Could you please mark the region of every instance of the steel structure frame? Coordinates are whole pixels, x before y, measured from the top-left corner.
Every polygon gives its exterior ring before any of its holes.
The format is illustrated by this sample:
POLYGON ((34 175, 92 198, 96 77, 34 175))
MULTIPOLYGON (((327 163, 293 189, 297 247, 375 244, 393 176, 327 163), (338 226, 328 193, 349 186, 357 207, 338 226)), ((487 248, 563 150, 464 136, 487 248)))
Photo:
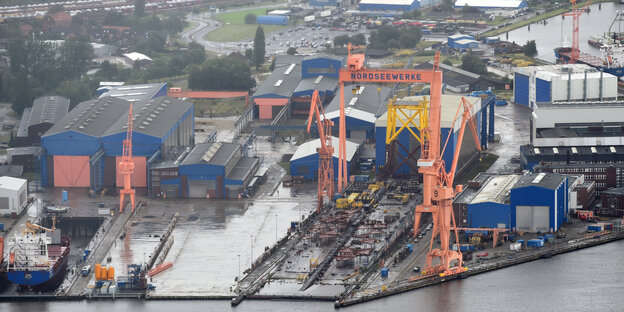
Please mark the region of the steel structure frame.
POLYGON ((132 102, 129 107, 127 127, 127 136, 125 140, 123 140, 123 150, 122 159, 119 165, 119 173, 123 175, 124 181, 124 187, 120 191, 120 212, 123 212, 124 205, 123 205, 125 196, 129 194, 132 212, 135 210, 135 191, 132 187, 131 183, 134 166, 134 161, 132 155, 132 143, 133 123, 132 102))
POLYGON ((570 58, 568 62, 570 64, 576 63, 579 58, 580 54, 579 41, 579 27, 580 21, 579 19, 582 14, 591 3, 591 1, 588 1, 585 6, 579 9, 577 5, 577 0, 570 0, 572 7, 571 11, 564 13, 563 16, 572 16, 573 30, 572 46, 571 51, 570 58))
POLYGON ((334 178, 333 159, 334 147, 332 146, 331 129, 333 125, 333 122, 325 116, 318 90, 315 90, 312 96, 307 124, 307 131, 309 134, 314 117, 316 119, 321 146, 317 150, 319 157, 318 180, 318 189, 317 212, 320 212, 323 207, 323 199, 326 195, 330 202, 334 193, 334 178))

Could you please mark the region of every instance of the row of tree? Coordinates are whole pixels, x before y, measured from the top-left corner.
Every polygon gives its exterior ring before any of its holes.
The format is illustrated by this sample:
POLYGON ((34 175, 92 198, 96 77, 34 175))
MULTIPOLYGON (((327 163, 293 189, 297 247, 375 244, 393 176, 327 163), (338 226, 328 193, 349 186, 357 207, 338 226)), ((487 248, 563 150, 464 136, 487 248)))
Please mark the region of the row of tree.
POLYGON ((421 39, 422 35, 420 27, 407 27, 399 29, 389 25, 381 26, 378 30, 371 32, 368 47, 375 49, 394 49, 401 48, 410 49, 415 47, 421 39))

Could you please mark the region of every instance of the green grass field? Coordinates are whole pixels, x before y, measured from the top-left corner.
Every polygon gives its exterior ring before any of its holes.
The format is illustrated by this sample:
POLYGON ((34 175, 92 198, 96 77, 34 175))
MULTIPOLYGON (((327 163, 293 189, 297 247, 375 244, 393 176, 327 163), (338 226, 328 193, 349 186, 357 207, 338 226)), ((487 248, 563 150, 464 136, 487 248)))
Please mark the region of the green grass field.
MULTIPOLYGON (((218 42, 230 42, 253 38, 258 25, 254 24, 245 24, 244 17, 251 12, 257 16, 266 14, 267 10, 270 11, 279 8, 256 8, 252 9, 234 12, 228 12, 216 15, 215 15, 214 19, 222 23, 222 27, 215 30, 206 35, 207 40, 218 42)), ((266 36, 270 32, 272 32, 287 28, 289 26, 262 25, 266 36)))
MULTIPOLYGON (((235 24, 229 24, 221 27, 209 33, 204 38, 211 41, 220 42, 227 42, 240 41, 246 39, 252 39, 255 35, 256 30, 259 25, 235 24)), ((271 32, 285 29, 289 26, 262 25, 265 33, 265 37, 271 32)))

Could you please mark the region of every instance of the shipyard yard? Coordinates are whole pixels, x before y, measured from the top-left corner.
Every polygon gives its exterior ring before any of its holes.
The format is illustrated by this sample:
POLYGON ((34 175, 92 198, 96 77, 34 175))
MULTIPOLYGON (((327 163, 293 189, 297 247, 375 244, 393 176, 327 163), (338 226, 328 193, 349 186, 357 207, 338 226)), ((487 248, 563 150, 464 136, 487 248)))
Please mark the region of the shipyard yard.
POLYGON ((0 83, 0 159, 0 311, 146 310, 319 311, 340 310, 369 311, 385 309, 425 311, 524 310, 619 310, 618 294, 624 289, 622 266, 624 233, 624 91, 623 4, 615 2, 481 1, 360 0, 356 5, 347 1, 237 1, 93 1, 0 6, 0 67, 8 69, 0 83), (47 67, 34 61, 39 57, 57 65, 47 67))

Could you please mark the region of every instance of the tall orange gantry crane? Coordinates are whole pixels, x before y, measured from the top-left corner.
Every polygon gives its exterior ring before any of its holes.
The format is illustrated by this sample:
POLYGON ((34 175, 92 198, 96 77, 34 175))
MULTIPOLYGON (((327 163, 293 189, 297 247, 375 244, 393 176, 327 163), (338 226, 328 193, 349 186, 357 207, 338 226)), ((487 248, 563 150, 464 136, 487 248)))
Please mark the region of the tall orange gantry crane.
POLYGON ((579 9, 577 5, 577 0, 570 0, 572 6, 572 10, 563 14, 563 16, 572 16, 573 26, 572 25, 573 30, 573 34, 571 51, 570 58, 568 63, 573 64, 578 60, 580 55, 579 42, 579 26, 580 16, 592 2, 588 1, 584 7, 579 9))
POLYGON ((134 212, 135 208, 135 190, 131 186, 131 181, 132 175, 134 168, 134 162, 132 154, 132 143, 133 121, 132 104, 131 102, 129 109, 127 127, 127 135, 125 140, 123 140, 123 150, 122 159, 119 165, 119 173, 123 175, 124 181, 124 187, 120 191, 120 212, 123 212, 124 204, 124 199, 126 195, 129 195, 131 204, 132 212, 134 212))
POLYGON ((325 116, 318 90, 314 90, 311 102, 307 128, 307 132, 309 133, 314 117, 317 123, 321 147, 317 149, 319 157, 318 180, 318 189, 317 212, 320 212, 323 206, 323 199, 326 195, 329 202, 334 194, 334 178, 333 159, 334 147, 332 146, 331 127, 333 126, 333 122, 325 116))
MULTIPOLYGON (((471 106, 463 99, 459 108, 464 108, 463 118, 459 133, 451 170, 447 173, 442 159, 441 142, 441 108, 442 74, 439 68, 440 52, 436 53, 432 70, 376 70, 364 68, 365 54, 351 54, 351 47, 349 44, 348 51, 347 67, 340 70, 339 80, 340 88, 340 118, 339 175, 339 192, 345 187, 347 179, 346 170, 346 141, 344 87, 344 82, 407 83, 430 83, 430 99, 428 111, 428 116, 423 116, 428 109, 421 107, 427 103, 423 102, 411 108, 414 112, 411 116, 405 115, 406 120, 401 119, 397 113, 393 116, 403 123, 400 129, 406 129, 416 135, 411 129, 415 125, 415 118, 419 116, 420 123, 418 136, 421 144, 421 156, 418 161, 419 173, 423 173, 423 203, 415 208, 414 234, 419 233, 420 221, 422 213, 432 213, 433 224, 433 233, 427 260, 426 272, 433 273, 455 274, 463 271, 462 264, 462 257, 460 251, 454 251, 449 248, 451 226, 454 230, 456 242, 459 242, 452 209, 452 201, 455 195, 453 187, 454 176, 459 156, 466 123, 470 124, 477 147, 480 151, 480 145, 474 124, 470 115, 471 106), (433 249, 434 238, 440 234, 441 247, 437 249, 433 249), (434 264, 434 259, 439 259, 439 264, 434 264)), ((405 112, 405 107, 390 104, 388 109, 399 110, 405 112)), ((386 131, 394 132, 397 122, 388 120, 391 128, 386 131)), ((396 138, 398 133, 387 136, 396 138)), ((446 138, 445 149, 450 136, 446 138)))

